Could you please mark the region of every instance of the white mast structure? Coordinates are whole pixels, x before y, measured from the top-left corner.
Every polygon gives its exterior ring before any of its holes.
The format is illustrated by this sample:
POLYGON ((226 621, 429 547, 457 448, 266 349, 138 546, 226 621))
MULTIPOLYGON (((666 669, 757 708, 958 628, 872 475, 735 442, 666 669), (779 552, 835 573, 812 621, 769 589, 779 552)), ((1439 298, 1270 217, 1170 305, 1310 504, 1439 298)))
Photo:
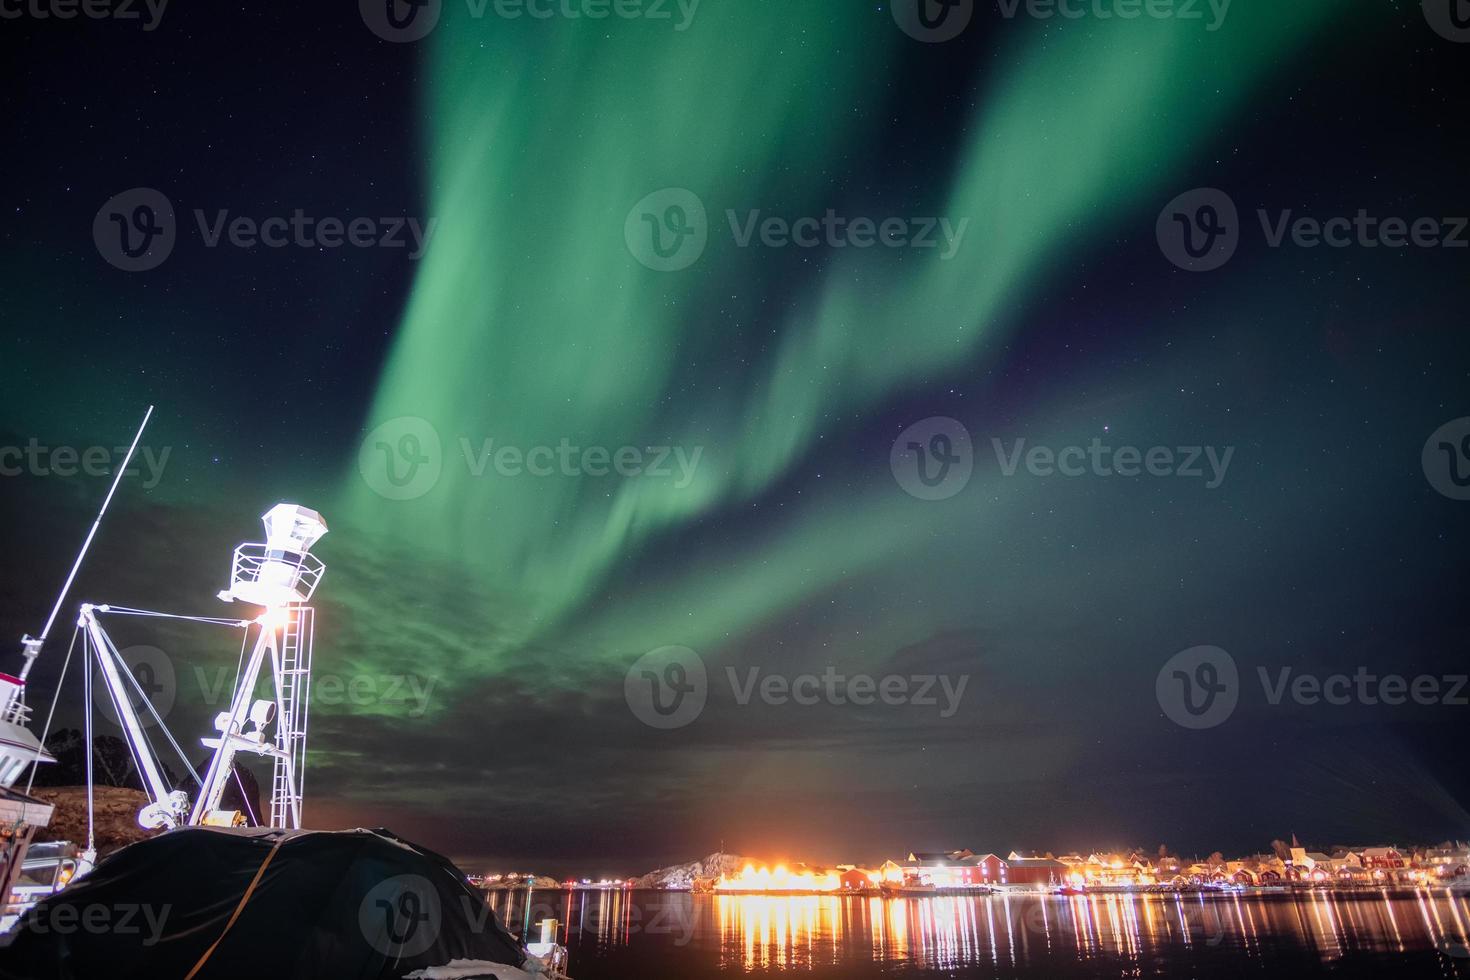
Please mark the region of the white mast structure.
POLYGON ((310 553, 310 548, 329 530, 319 513, 302 506, 280 503, 263 516, 267 540, 262 544, 243 544, 235 550, 230 589, 218 594, 223 601, 242 601, 266 607, 257 622, 261 628, 247 664, 238 679, 229 711, 220 713, 214 722, 220 737, 202 740, 204 745, 217 748, 201 785, 200 796, 189 821, 193 824, 233 823, 239 814, 217 810, 237 752, 246 751, 274 757, 270 826, 300 829, 315 610, 307 605, 326 567, 310 553), (274 699, 254 700, 254 690, 268 656, 271 667, 274 699), (276 723, 274 743, 266 741, 265 732, 273 717, 276 723))
POLYGON ((25 635, 22 639, 22 665, 18 675, 0 674, 0 786, 11 787, 26 768, 33 763, 55 761, 28 728, 29 710, 25 700, 25 686, 29 675, 45 643, 130 463, 154 410, 150 404, 120 466, 115 471, 114 478, 39 636, 25 635))
MULTIPOLYGON (((102 682, 108 691, 151 801, 138 815, 139 824, 149 829, 191 825, 233 826, 245 822, 238 811, 218 808, 234 769, 234 756, 241 751, 274 758, 269 827, 300 829, 314 618, 309 602, 326 567, 309 550, 328 530, 319 513, 296 504, 280 503, 265 514, 266 542, 241 544, 234 552, 230 588, 217 594, 226 602, 240 601, 264 607, 254 621, 171 615, 103 605, 83 605, 78 623, 98 661, 102 682), (215 716, 216 737, 202 739, 202 744, 215 750, 192 807, 185 792, 169 789, 130 693, 140 687, 98 619, 108 613, 172 618, 244 628, 257 630, 255 642, 237 677, 229 709, 215 716), (268 662, 272 689, 266 699, 254 697, 268 662)), ((173 739, 145 696, 141 700, 172 743, 173 739)))

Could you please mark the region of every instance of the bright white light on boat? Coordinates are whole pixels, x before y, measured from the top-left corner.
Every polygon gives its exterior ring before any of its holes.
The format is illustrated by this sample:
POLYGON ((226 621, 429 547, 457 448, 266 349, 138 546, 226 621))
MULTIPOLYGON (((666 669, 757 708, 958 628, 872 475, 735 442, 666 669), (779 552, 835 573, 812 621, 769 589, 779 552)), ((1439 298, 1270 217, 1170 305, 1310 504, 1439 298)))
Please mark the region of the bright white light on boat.
POLYGON ((255 621, 265 629, 275 630, 282 629, 290 623, 291 613, 289 607, 274 607, 267 610, 255 621))

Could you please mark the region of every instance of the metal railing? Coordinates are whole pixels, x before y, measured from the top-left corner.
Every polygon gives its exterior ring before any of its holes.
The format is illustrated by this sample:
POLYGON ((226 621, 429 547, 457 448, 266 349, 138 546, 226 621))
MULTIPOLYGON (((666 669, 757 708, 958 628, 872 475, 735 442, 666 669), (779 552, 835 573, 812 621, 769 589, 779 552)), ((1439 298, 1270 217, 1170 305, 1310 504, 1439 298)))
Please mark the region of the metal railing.
POLYGON ((232 565, 231 592, 237 594, 248 593, 252 587, 264 587, 291 590, 297 603, 308 601, 318 585, 326 565, 309 553, 272 549, 264 544, 241 544, 235 551, 232 565))

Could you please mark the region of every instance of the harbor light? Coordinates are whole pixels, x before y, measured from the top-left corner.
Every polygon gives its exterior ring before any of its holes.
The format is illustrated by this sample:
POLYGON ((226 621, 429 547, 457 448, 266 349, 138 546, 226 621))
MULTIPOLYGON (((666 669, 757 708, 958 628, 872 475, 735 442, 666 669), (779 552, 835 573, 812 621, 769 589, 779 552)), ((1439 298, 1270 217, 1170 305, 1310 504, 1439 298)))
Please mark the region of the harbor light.
POLYGON ((838 876, 829 872, 794 872, 787 869, 785 865, 778 864, 774 869, 746 865, 739 874, 733 877, 722 875, 714 887, 716 891, 741 892, 833 892, 840 890, 841 884, 838 876))

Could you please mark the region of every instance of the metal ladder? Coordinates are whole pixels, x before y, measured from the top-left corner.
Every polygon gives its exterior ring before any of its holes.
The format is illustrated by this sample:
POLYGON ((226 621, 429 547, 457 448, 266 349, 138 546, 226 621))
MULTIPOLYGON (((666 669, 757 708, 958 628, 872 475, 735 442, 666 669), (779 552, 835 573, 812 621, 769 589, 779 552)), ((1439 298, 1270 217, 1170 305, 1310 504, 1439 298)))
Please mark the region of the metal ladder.
POLYGON ((276 746, 287 758, 276 757, 274 764, 270 827, 299 829, 299 811, 304 789, 305 749, 315 611, 310 606, 291 606, 287 623, 282 631, 280 691, 281 713, 276 726, 276 746))

